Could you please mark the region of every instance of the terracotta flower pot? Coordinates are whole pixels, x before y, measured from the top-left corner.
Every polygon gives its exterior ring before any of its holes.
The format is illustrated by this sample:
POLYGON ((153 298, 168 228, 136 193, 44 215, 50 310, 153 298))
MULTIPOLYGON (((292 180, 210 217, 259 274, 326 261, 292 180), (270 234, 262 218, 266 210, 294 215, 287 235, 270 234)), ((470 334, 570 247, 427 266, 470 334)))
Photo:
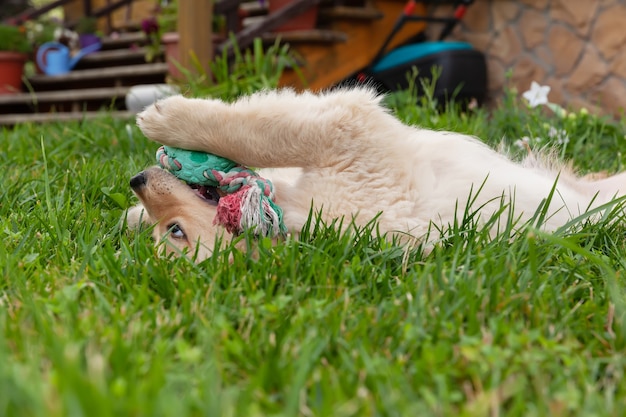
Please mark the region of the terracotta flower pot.
POLYGON ((28 57, 27 54, 23 53, 4 51, 0 51, 0 94, 12 94, 21 92, 22 88, 22 77, 24 65, 28 57))
POLYGON ((178 32, 167 32, 162 35, 161 40, 162 43, 165 47, 165 58, 168 65, 168 72, 174 79, 178 79, 182 78, 182 74, 178 68, 175 63, 179 62, 180 57, 179 48, 179 36, 178 32))
MULTIPOLYGON (((309 30, 314 28, 316 23, 318 11, 318 6, 316 5, 299 15, 294 17, 287 22, 273 30, 273 32, 285 32, 299 30, 309 30)), ((287 5, 293 0, 269 0, 269 13, 274 13, 287 5)))

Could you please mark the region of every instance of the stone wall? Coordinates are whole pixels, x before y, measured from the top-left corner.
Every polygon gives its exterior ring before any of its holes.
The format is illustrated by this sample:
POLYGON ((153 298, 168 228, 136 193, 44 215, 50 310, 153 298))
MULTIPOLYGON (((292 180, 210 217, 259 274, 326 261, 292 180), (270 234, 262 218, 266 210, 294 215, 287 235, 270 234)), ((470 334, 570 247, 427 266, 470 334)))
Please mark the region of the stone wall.
MULTIPOLYGON (((569 107, 578 108, 584 107, 599 113, 619 115, 626 109, 626 0, 477 0, 469 8, 461 24, 455 30, 450 39, 466 40, 487 55, 490 97, 498 98, 506 79, 506 71, 511 71, 511 83, 521 92, 527 90, 533 80, 551 87, 550 101, 569 107)), ((435 14, 450 16, 451 10, 438 6, 435 14)))

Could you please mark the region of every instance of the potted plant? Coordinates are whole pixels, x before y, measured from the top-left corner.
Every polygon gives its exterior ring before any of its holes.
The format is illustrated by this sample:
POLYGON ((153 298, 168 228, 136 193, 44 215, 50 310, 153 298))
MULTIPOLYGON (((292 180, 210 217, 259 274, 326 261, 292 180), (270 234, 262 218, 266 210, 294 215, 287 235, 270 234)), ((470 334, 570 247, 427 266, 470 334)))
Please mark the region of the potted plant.
POLYGON ((47 42, 55 40, 55 33, 56 29, 62 26, 60 21, 57 18, 43 17, 36 20, 29 20, 24 23, 24 26, 26 30, 27 37, 34 49, 47 42))
POLYGON ((24 65, 28 58, 31 50, 31 45, 27 38, 25 28, 10 25, 0 24, 0 94, 15 93, 21 91, 23 69, 24 71, 24 65))

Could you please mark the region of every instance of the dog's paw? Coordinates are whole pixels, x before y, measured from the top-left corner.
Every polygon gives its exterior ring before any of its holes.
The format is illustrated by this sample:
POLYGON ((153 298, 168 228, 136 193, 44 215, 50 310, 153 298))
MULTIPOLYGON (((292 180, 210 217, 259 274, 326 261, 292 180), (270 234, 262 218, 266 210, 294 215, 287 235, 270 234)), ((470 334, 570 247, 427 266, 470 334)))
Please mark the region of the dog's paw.
POLYGON ((187 122, 189 115, 189 100, 181 96, 172 96, 167 98, 160 100, 148 107, 136 116, 136 120, 137 124, 144 134, 149 138, 160 143, 164 143, 163 141, 172 136, 172 133, 179 132, 181 127, 187 122))
POLYGON ((142 204, 139 204, 128 209, 123 215, 121 221, 127 224, 128 228, 136 230, 140 229, 142 225, 146 224, 147 225, 152 224, 152 220, 142 204))
POLYGON ((186 98, 178 95, 160 100, 148 107, 136 116, 137 124, 146 137, 161 144, 170 146, 190 149, 197 147, 198 137, 211 132, 219 121, 222 121, 229 111, 227 105, 219 100, 186 98))

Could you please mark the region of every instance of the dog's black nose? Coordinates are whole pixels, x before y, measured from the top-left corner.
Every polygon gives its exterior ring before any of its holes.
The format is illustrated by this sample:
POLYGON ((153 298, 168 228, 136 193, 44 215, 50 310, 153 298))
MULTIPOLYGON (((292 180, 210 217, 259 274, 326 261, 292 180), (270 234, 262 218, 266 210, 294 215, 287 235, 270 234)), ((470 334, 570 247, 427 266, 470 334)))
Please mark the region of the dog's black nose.
POLYGON ((138 174, 132 177, 130 181, 130 187, 136 190, 146 185, 147 181, 147 178, 145 172, 144 173, 143 171, 138 174))

